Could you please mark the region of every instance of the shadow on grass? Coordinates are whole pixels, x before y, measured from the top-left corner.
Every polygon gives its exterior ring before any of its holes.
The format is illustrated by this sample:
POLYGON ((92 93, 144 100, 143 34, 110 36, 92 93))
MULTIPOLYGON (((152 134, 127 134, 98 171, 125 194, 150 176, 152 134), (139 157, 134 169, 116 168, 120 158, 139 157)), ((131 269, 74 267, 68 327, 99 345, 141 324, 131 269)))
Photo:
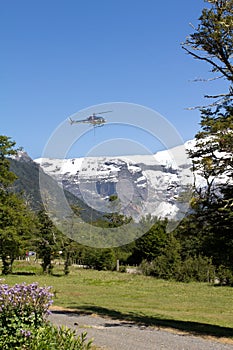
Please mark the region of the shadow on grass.
MULTIPOLYGON (((46 274, 48 273, 44 273, 41 271, 42 272, 37 272, 21 271, 16 271, 11 273, 7 274, 9 275, 24 276, 47 276, 60 277, 64 277, 64 273, 53 273, 50 275, 46 274)), ((2 277, 6 276, 5 274, 1 274, 0 272, 0 277, 2 277)))
POLYGON ((64 277, 64 273, 52 273, 51 275, 54 277, 64 277))
POLYGON ((25 276, 36 275, 36 273, 34 272, 20 271, 16 271, 18 272, 14 272, 10 273, 13 275, 17 275, 22 276, 20 275, 25 276))
POLYGON ((74 313, 83 314, 90 314, 94 313, 104 317, 109 317, 112 319, 122 320, 134 322, 135 324, 147 326, 154 326, 164 328, 170 328, 189 333, 193 335, 206 336, 233 338, 233 329, 231 328, 208 324, 196 322, 175 320, 176 319, 167 319, 162 317, 150 317, 142 314, 130 313, 124 313, 111 309, 109 309, 92 305, 81 306, 77 307, 71 304, 70 308, 74 311, 52 311, 57 314, 61 313, 74 314, 74 313))

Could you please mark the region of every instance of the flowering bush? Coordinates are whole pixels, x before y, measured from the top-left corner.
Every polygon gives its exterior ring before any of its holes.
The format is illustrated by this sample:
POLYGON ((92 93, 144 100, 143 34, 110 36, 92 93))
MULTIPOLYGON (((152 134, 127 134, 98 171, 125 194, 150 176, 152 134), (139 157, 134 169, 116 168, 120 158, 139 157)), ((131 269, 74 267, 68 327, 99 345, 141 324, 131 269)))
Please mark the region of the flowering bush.
POLYGON ((53 295, 50 291, 51 287, 39 287, 37 283, 33 283, 28 285, 24 284, 17 284, 12 287, 6 284, 0 284, 0 325, 1 329, 0 338, 0 348, 5 349, 15 349, 21 345, 28 342, 30 337, 35 330, 43 325, 49 312, 48 310, 53 301, 52 300, 53 295))
POLYGON ((52 305, 53 301, 52 299, 53 295, 50 291, 51 287, 39 287, 38 283, 34 283, 27 285, 24 283, 22 284, 16 284, 15 286, 11 287, 6 284, 0 284, 0 310, 2 315, 4 315, 13 312, 23 317, 32 323, 37 327, 44 320, 45 316, 49 313, 48 308, 52 305))
POLYGON ((33 283, 28 285, 24 284, 17 284, 12 287, 6 284, 2 284, 0 279, 0 349, 9 350, 65 350, 69 349, 76 350, 87 350, 91 348, 91 341, 86 343, 86 333, 82 333, 81 336, 76 336, 75 332, 67 328, 58 328, 52 325, 47 321, 46 317, 49 313, 49 307, 53 302, 52 298, 51 287, 39 287, 38 283, 33 283))

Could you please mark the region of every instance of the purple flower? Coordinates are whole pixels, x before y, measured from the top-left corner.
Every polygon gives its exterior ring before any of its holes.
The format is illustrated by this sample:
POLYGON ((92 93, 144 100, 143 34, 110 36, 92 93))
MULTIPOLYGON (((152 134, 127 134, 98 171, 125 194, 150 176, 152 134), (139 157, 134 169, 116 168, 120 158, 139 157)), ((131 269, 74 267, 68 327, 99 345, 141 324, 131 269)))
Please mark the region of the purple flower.
POLYGON ((30 330, 28 330, 20 329, 21 336, 22 335, 26 337, 30 337, 31 335, 31 334, 30 330))

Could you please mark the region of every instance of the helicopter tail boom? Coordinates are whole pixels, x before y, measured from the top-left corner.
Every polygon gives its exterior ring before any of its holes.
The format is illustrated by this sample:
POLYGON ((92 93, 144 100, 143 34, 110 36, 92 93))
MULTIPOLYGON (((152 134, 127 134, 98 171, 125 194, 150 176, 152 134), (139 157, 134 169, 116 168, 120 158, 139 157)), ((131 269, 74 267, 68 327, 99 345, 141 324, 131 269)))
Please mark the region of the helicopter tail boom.
POLYGON ((69 121, 71 125, 77 123, 81 123, 86 121, 84 120, 74 120, 70 118, 69 117, 69 121))

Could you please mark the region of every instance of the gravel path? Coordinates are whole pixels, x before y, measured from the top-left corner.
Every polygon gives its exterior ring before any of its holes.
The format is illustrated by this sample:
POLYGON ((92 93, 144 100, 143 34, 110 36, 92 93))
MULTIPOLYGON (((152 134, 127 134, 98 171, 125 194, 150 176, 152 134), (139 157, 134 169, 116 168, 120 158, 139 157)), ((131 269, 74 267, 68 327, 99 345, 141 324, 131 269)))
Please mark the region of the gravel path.
POLYGON ((233 350, 233 344, 227 344, 221 343, 212 339, 206 339, 199 337, 188 335, 181 332, 176 332, 168 331, 156 328, 142 326, 134 324, 135 323, 119 320, 114 320, 94 315, 81 315, 74 313, 66 313, 63 311, 53 311, 49 317, 50 321, 59 326, 64 325, 72 329, 76 329, 79 334, 85 331, 88 333, 88 339, 94 339, 94 344, 106 350, 233 350))

